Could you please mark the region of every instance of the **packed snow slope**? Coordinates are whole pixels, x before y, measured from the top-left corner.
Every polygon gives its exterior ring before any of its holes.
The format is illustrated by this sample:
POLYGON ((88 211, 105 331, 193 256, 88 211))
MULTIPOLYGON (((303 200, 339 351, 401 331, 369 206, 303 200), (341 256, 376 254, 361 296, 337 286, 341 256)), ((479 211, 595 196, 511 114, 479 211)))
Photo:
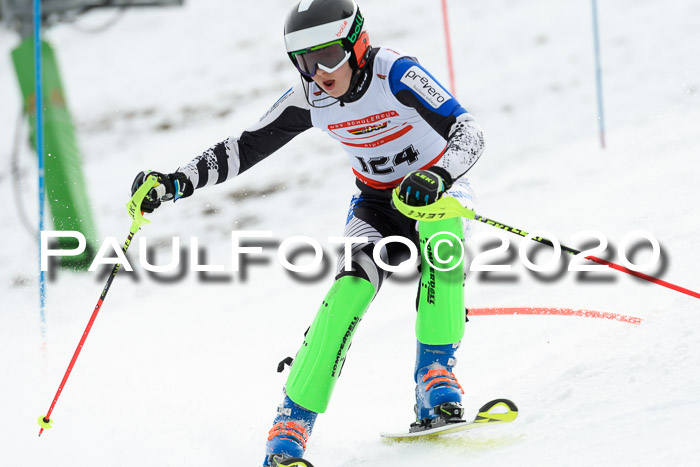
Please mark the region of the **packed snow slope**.
MULTIPOLYGON (((264 443, 286 376, 275 372, 278 361, 295 353, 332 278, 332 270, 306 282, 293 279, 276 261, 275 249, 264 250, 269 264, 252 264, 245 280, 229 271, 231 230, 272 231, 277 240, 303 234, 320 240, 329 265, 337 258, 326 238, 341 234, 354 181, 341 149, 318 131, 309 131, 241 177, 159 210, 138 236, 157 246, 159 263, 168 261, 170 237, 197 238, 209 264, 225 265, 226 271, 204 277, 190 270, 168 285, 138 264, 138 242, 132 243, 134 272, 118 275, 54 412, 55 426, 38 439, 36 418, 46 412, 102 288, 105 276, 62 272, 49 284, 45 340, 40 334, 36 240, 23 229, 14 205, 9 160, 20 99, 9 53, 19 40, 13 32, 0 28, 0 147, 6 169, 0 173, 1 222, 0 391, 0 464, 4 466, 256 466, 262 460, 264 443)), ((466 291, 468 307, 561 307, 609 312, 645 318, 641 325, 591 318, 544 316, 473 317, 468 324, 456 372, 465 390, 465 406, 471 413, 491 398, 508 397, 521 407, 517 422, 430 443, 395 444, 382 442, 377 433, 406 427, 413 415, 414 282, 390 281, 381 291, 360 326, 329 410, 319 418, 306 455, 316 466, 619 466, 695 465, 700 451, 700 300, 611 271, 582 277, 575 273, 532 275, 516 257, 520 239, 511 235, 512 258, 500 253, 490 261, 513 264, 511 273, 469 273, 466 291)), ((567 246, 580 247, 576 232, 596 229, 608 238, 611 259, 626 233, 644 229, 662 244, 663 264, 651 272, 698 292, 700 227, 698 181, 700 174, 700 61, 700 5, 696 0, 599 2, 608 149, 599 149, 589 2, 495 0, 449 3, 458 97, 485 129, 488 148, 469 176, 477 194, 477 212, 523 230, 548 230, 567 246)), ((198 0, 179 8, 129 10, 113 27, 94 35, 78 31, 108 22, 115 12, 97 11, 80 18, 77 25, 56 25, 46 35, 56 48, 83 155, 88 187, 100 235, 124 241, 130 224, 124 208, 133 176, 142 168, 170 172, 211 145, 255 122, 299 78, 283 51, 282 24, 291 1, 267 0, 258 10, 225 0, 198 0)), ((440 1, 364 0, 361 4, 374 45, 393 45, 415 56, 448 86, 440 1)), ((37 211, 35 159, 23 141, 19 164, 20 196, 33 220, 37 211)), ((651 251, 643 247, 629 256, 642 263, 651 251)), ((493 235, 496 229, 480 224, 475 232, 493 235)), ((544 263, 551 253, 544 249, 534 259, 544 263)), ((475 240, 469 248, 481 249, 488 240, 475 240)))

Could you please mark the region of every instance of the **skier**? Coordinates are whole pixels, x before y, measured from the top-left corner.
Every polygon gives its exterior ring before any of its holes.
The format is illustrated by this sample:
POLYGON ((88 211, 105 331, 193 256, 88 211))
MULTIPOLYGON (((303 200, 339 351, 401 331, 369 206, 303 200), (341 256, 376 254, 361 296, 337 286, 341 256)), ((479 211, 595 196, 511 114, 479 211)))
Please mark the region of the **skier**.
MULTIPOLYGON (((407 206, 428 206, 443 196, 453 197, 471 209, 474 196, 464 175, 480 157, 484 146, 482 129, 460 104, 414 57, 389 48, 372 47, 359 9, 354 0, 301 0, 291 9, 285 21, 284 38, 288 55, 302 77, 299 83, 287 91, 258 122, 240 134, 218 143, 171 174, 139 172, 132 186, 132 194, 149 175, 157 175, 160 184, 150 191, 141 208, 149 213, 166 201, 191 196, 195 190, 229 180, 254 166, 308 128, 317 127, 344 146, 360 191, 351 199, 344 237, 367 236, 368 243, 353 245, 350 258, 340 255, 335 280, 323 301, 294 360, 284 390, 284 396, 268 436, 263 466, 310 465, 293 463, 302 457, 318 414, 325 411, 357 325, 389 273, 375 263, 373 249, 382 238, 398 235, 424 247, 429 236, 443 232, 464 239, 471 227, 467 220, 449 219, 432 222, 418 222, 402 215, 391 203, 392 189, 407 206)), ((413 431, 458 421, 462 418, 461 398, 463 391, 453 373, 455 354, 464 333, 465 316, 463 267, 445 273, 434 266, 432 249, 421 260, 422 279, 417 299, 417 350, 415 370, 416 418, 413 431)), ((408 246, 390 242, 380 253, 384 263, 395 266, 410 258, 408 246)))

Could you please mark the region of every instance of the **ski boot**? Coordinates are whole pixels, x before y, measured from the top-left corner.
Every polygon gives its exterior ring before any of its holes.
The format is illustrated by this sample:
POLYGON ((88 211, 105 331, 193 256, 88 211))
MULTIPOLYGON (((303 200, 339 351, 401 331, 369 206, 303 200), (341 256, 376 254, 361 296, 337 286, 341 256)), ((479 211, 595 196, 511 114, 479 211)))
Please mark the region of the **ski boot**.
POLYGON ((443 345, 429 345, 418 342, 415 373, 414 378, 416 382, 416 422, 412 424, 409 431, 414 432, 438 427, 451 423, 463 422, 464 409, 461 404, 463 389, 452 372, 456 362, 454 355, 460 343, 443 345))
POLYGON ((273 426, 270 430, 266 446, 266 453, 263 466, 279 467, 286 466, 310 466, 311 464, 301 458, 306 448, 306 443, 315 423, 317 413, 306 409, 294 403, 286 394, 284 400, 278 408, 278 413, 273 422, 273 426))

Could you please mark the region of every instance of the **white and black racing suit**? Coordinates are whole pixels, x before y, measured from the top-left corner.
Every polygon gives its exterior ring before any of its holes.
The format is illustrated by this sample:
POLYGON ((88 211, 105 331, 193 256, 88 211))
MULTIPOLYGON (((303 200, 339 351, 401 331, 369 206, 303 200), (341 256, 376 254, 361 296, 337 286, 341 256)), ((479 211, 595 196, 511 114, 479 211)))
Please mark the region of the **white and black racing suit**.
MULTIPOLYGON (((391 207, 391 190, 410 172, 435 166, 444 168, 450 176, 448 193, 471 208, 472 194, 464 175, 477 161, 485 147, 482 130, 472 117, 438 81, 413 58, 389 48, 373 48, 368 65, 362 70, 354 88, 339 100, 329 97, 314 83, 301 82, 287 91, 263 116, 260 121, 237 136, 231 137, 215 145, 179 169, 192 182, 184 196, 190 196, 195 189, 224 182, 247 170, 279 149, 297 135, 312 127, 319 128, 341 144, 346 152, 360 191, 352 199, 345 230, 345 236, 367 236, 371 242, 367 245, 356 245, 353 251, 353 272, 345 272, 345 261, 342 255, 338 265, 339 276, 350 274, 369 280, 377 291, 388 273, 376 265, 372 258, 373 245, 382 238, 391 235, 401 235, 417 242, 415 221, 410 220, 391 207)), ((409 250, 404 245, 391 243, 382 256, 387 264, 396 265, 408 258, 409 250)))

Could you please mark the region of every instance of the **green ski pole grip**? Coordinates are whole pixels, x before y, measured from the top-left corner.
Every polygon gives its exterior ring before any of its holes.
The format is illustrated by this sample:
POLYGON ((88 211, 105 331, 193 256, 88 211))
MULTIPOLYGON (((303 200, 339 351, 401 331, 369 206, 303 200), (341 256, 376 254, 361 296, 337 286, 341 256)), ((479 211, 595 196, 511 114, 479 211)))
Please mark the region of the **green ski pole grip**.
POLYGON ((132 220, 131 232, 135 233, 144 225, 151 223, 151 221, 145 218, 140 208, 143 200, 147 195, 150 190, 160 184, 157 177, 153 175, 149 175, 144 182, 133 195, 127 204, 127 210, 129 215, 132 220))
POLYGON ((410 206, 400 200, 398 196, 398 186, 392 193, 392 201, 397 210, 409 218, 421 221, 433 222, 451 218, 462 217, 473 219, 475 218, 475 212, 462 206, 458 200, 449 196, 444 196, 432 204, 425 206, 410 206))

